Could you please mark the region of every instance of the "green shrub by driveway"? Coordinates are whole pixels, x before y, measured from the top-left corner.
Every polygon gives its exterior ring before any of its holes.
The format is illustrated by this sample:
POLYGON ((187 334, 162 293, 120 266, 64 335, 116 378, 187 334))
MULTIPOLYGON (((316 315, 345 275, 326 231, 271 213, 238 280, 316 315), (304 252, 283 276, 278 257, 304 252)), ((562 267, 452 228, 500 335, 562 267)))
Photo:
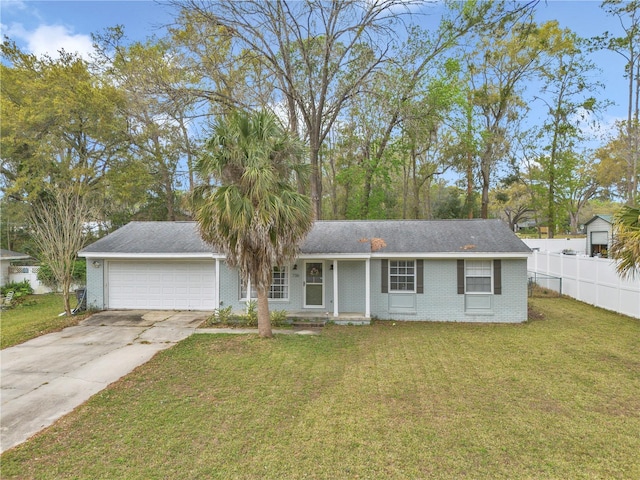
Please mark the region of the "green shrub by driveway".
POLYGON ((244 335, 195 335, 159 355, 27 443, 2 455, 2 478, 125 478, 129 479, 192 478, 248 479, 435 478, 511 479, 640 478, 640 321, 594 308, 566 298, 540 298, 531 300, 535 320, 519 325, 378 322, 370 327, 327 327, 320 336, 281 335, 270 341, 244 335))

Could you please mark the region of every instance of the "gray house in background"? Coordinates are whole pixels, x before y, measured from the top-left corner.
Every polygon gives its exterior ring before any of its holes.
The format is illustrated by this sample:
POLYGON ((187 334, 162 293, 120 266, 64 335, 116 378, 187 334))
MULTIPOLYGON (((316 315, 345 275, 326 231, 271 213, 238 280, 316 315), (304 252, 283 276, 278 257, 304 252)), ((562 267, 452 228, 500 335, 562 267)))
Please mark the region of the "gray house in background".
POLYGON ((586 253, 590 256, 598 256, 607 257, 612 238, 613 220, 613 215, 596 215, 585 223, 586 237, 586 253))
MULTIPOLYGON (((338 322, 367 321, 371 318, 471 322, 521 322, 527 320, 527 258, 531 251, 501 220, 456 220, 406 221, 317 221, 307 237, 295 262, 274 268, 269 308, 287 311, 294 315, 323 317, 338 322)), ((195 222, 132 222, 83 249, 79 254, 87 259, 87 298, 89 307, 100 309, 175 309, 208 310, 230 306, 239 311, 246 309, 246 302, 256 297, 252 285, 243 285, 238 271, 227 266, 223 255, 202 241, 195 222)))
POLYGON ((31 259, 31 256, 26 254, 4 249, 0 249, 0 286, 4 286, 11 281, 9 268, 10 269, 12 262, 20 260, 26 260, 31 259))

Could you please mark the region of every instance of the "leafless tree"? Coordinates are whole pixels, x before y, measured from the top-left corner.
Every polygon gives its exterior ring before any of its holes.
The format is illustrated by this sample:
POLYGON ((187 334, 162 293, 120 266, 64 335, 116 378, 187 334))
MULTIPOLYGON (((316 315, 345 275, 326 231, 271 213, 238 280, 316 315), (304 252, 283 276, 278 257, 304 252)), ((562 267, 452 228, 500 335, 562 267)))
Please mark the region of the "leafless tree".
POLYGON ((321 146, 348 100, 357 93, 364 80, 388 59, 399 21, 409 2, 396 0, 367 1, 363 0, 303 1, 244 1, 240 2, 195 0, 177 3, 181 8, 196 11, 199 18, 224 28, 234 39, 243 61, 262 64, 281 95, 275 99, 288 115, 289 127, 293 132, 305 135, 309 143, 311 172, 310 179, 310 190, 315 218, 321 217, 322 179, 320 160, 321 146))
POLYGON ((91 196, 84 193, 78 188, 71 187, 44 193, 34 202, 30 216, 33 232, 33 238, 39 250, 41 259, 48 264, 56 281, 61 286, 64 303, 64 310, 67 315, 71 315, 70 298, 69 292, 71 287, 74 262, 78 251, 85 245, 87 224, 94 218, 94 211, 91 200, 91 196))

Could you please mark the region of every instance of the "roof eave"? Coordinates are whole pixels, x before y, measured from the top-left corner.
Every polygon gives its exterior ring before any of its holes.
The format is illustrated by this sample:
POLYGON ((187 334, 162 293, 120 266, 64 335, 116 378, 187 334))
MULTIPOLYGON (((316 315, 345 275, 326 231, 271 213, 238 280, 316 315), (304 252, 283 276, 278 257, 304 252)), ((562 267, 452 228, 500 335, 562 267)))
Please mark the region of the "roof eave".
POLYGON ((115 259, 217 259, 225 259, 224 255, 210 252, 197 252, 175 253, 133 253, 111 252, 90 252, 82 251, 77 254, 81 257, 88 258, 115 259))

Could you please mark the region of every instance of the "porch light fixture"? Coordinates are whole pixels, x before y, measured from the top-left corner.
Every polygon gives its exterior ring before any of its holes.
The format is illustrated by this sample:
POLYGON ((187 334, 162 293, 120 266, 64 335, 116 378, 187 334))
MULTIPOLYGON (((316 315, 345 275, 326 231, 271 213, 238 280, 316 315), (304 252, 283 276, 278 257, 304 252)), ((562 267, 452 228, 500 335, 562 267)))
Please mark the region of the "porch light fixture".
POLYGON ((98 260, 96 260, 92 262, 93 267, 96 268, 100 268, 101 264, 98 260))
POLYGON ((298 267, 297 264, 294 264, 293 266, 293 270, 297 270, 298 267))

